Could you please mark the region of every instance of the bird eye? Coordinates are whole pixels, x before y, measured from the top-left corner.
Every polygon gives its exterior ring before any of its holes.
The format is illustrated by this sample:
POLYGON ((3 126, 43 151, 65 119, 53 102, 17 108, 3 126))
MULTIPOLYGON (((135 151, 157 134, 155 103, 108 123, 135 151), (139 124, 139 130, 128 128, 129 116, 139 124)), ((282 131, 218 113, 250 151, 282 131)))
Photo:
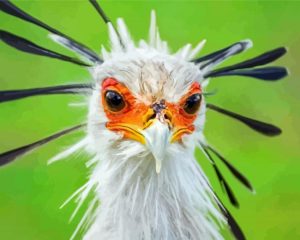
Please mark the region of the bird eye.
POLYGON ((105 100, 107 105, 110 111, 117 112, 121 110, 125 107, 125 103, 123 98, 122 95, 115 91, 109 90, 105 93, 105 100))
POLYGON ((189 97, 188 98, 185 103, 184 107, 183 108, 185 112, 189 114, 193 114, 197 112, 199 108, 201 103, 202 95, 198 93, 196 94, 194 94, 189 97))

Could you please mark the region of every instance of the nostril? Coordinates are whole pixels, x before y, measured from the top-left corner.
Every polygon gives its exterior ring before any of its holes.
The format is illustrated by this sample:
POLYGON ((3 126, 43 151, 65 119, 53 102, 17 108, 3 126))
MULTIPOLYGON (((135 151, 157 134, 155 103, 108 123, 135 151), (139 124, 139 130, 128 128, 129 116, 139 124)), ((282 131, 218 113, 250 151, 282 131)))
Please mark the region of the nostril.
POLYGON ((156 117, 156 113, 152 113, 154 114, 149 115, 147 119, 147 122, 151 120, 151 119, 155 119, 156 117))
POLYGON ((172 119, 172 116, 170 114, 166 113, 165 112, 164 117, 165 119, 170 121, 171 123, 172 119))

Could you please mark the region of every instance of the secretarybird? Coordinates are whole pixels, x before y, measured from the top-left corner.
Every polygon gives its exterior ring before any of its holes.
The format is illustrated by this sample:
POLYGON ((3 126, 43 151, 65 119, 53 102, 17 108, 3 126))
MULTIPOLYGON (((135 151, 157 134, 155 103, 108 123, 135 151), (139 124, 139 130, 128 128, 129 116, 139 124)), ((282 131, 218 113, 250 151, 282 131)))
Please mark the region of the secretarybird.
POLYGON ((206 102, 205 98, 209 93, 204 91, 210 80, 224 76, 244 76, 259 80, 272 81, 279 80, 287 75, 287 68, 275 66, 261 66, 272 62, 285 54, 286 50, 283 46, 237 64, 220 68, 215 68, 227 59, 246 50, 252 46, 251 40, 244 40, 207 55, 196 58, 206 41, 202 41, 193 49, 189 43, 174 53, 169 52, 168 42, 161 40, 156 23, 155 12, 151 13, 149 40, 140 40, 137 44, 133 41, 123 20, 119 18, 115 26, 95 0, 90 0, 91 4, 107 24, 111 46, 109 50, 103 47, 99 55, 84 45, 25 12, 9 1, 1 1, 0 5, 3 12, 38 26, 48 31, 52 40, 75 52, 80 58, 67 56, 45 48, 12 33, 1 30, 1 40, 12 47, 24 52, 45 56, 73 63, 86 68, 90 71, 93 80, 87 83, 56 86, 42 88, 0 91, 0 103, 39 95, 62 94, 84 94, 87 98, 89 111, 86 123, 63 130, 33 143, 0 154, 0 165, 7 164, 37 148, 74 131, 84 130, 86 134, 83 139, 50 160, 52 162, 62 159, 78 151, 86 151, 91 157, 87 164, 91 171, 88 181, 66 201, 74 199, 79 202, 76 212, 91 191, 95 197, 90 203, 82 220, 71 238, 75 236, 81 228, 86 229, 82 239, 91 240, 195 240, 224 239, 220 231, 225 225, 230 229, 234 238, 241 240, 246 238, 238 225, 216 194, 194 156, 195 149, 200 148, 213 167, 219 181, 232 204, 238 207, 238 202, 215 161, 214 157, 218 158, 245 187, 253 191, 250 182, 214 148, 207 142, 203 134, 207 109, 223 114, 232 118, 260 133, 270 136, 280 135, 281 130, 273 125, 249 118, 206 102))

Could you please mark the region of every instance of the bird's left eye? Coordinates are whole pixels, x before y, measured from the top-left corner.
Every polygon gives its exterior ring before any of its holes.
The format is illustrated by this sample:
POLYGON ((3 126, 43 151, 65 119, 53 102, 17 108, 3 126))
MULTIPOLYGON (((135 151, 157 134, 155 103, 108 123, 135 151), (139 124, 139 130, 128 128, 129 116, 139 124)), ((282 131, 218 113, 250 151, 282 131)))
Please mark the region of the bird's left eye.
POLYGON ((198 94, 194 94, 187 98, 187 99, 183 108, 186 113, 191 114, 195 114, 198 110, 200 107, 202 96, 200 93, 196 93, 198 94))
POLYGON ((115 91, 109 90, 105 93, 105 100, 108 107, 110 111, 116 112, 120 111, 125 107, 125 103, 123 98, 122 95, 115 91))

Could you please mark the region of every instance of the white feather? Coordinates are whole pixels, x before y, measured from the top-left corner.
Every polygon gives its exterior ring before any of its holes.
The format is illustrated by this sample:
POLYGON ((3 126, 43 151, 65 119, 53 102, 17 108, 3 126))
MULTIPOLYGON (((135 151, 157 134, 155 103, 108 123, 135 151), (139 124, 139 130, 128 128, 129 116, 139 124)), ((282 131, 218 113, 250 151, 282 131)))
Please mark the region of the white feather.
POLYGON ((95 198, 72 236, 73 239, 83 226, 89 226, 83 238, 87 240, 163 240, 187 240, 210 239, 219 240, 223 239, 218 228, 225 224, 225 220, 216 204, 216 199, 209 182, 194 156, 194 151, 199 141, 204 141, 203 129, 205 122, 205 101, 202 102, 202 106, 195 122, 195 130, 193 134, 184 136, 181 144, 177 143, 162 146, 163 154, 163 165, 159 174, 157 174, 154 158, 148 147, 137 142, 123 139, 122 135, 108 130, 104 125, 108 120, 104 111, 101 98, 101 82, 108 77, 113 77, 128 87, 137 100, 150 106, 155 100, 162 99, 172 103, 177 103, 181 97, 185 94, 193 82, 197 81, 203 86, 208 84, 208 80, 204 80, 203 75, 206 71, 227 58, 240 49, 232 48, 224 58, 210 65, 203 71, 196 65, 188 61, 196 56, 204 46, 205 40, 201 41, 193 50, 189 43, 174 54, 170 54, 168 44, 160 38, 156 24, 156 13, 152 10, 149 34, 149 41, 141 40, 135 45, 123 20, 118 18, 117 24, 119 36, 109 22, 108 25, 111 47, 109 52, 102 46, 103 64, 95 66, 91 72, 95 80, 95 88, 89 100, 89 107, 87 137, 79 143, 52 159, 52 162, 67 156, 85 146, 86 150, 94 156, 86 165, 91 168, 91 174, 87 183, 70 197, 67 202, 76 197, 79 207, 75 210, 74 215, 92 190, 95 194, 95 198))
POLYGON ((51 164, 57 161, 67 157, 78 151, 83 148, 88 144, 88 140, 86 137, 64 151, 58 154, 52 158, 48 161, 48 164, 51 164))
POLYGON ((124 45, 128 51, 134 48, 134 43, 125 24, 123 19, 119 18, 118 20, 117 18, 118 31, 120 35, 121 39, 121 41, 124 45))
POLYGON ((109 35, 111 46, 113 52, 121 52, 123 50, 121 44, 120 39, 115 29, 112 24, 113 23, 108 22, 107 25, 108 25, 109 35))
POLYGON ((187 60, 192 60, 195 56, 196 58, 196 56, 203 48, 206 42, 206 39, 205 39, 201 41, 200 41, 196 47, 191 51, 189 56, 188 56, 187 60))
POLYGON ((151 17, 149 33, 149 44, 151 47, 155 47, 156 39, 156 35, 157 31, 156 26, 156 15, 154 10, 152 10, 151 13, 151 17))

